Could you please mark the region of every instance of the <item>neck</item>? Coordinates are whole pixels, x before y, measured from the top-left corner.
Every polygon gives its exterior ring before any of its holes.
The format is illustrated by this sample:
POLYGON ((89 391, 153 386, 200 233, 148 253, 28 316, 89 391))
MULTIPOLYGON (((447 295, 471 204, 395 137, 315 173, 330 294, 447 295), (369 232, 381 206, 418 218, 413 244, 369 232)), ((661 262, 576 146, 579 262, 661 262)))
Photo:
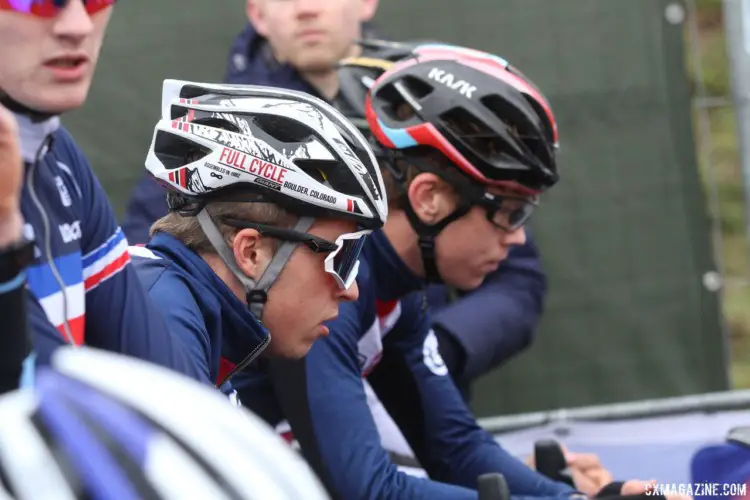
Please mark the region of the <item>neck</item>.
MULTIPOLYGON (((339 90, 339 80, 336 68, 329 69, 331 70, 312 72, 301 72, 303 78, 327 100, 333 100, 336 96, 339 90)), ((357 44, 353 44, 351 47, 341 58, 342 59, 349 57, 356 57, 362 53, 361 47, 357 44)))
POLYGON ((425 273, 420 249, 418 243, 418 238, 416 233, 411 226, 405 213, 400 210, 391 210, 382 231, 398 255, 407 267, 417 276, 424 277, 425 273))
POLYGON ((245 291, 243 286, 233 273, 226 265, 218 255, 202 252, 198 254, 211 268, 214 272, 240 300, 244 301, 246 300, 245 291))
POLYGON ((325 99, 329 101, 335 97, 339 90, 339 82, 337 73, 334 71, 326 71, 324 72, 312 72, 302 73, 303 78, 325 99))
POLYGON ((16 119, 18 124, 22 158, 24 162, 31 163, 35 160, 40 148, 44 142, 47 136, 55 132, 59 127, 59 119, 57 116, 51 117, 41 121, 36 121, 23 114, 14 113, 16 119))

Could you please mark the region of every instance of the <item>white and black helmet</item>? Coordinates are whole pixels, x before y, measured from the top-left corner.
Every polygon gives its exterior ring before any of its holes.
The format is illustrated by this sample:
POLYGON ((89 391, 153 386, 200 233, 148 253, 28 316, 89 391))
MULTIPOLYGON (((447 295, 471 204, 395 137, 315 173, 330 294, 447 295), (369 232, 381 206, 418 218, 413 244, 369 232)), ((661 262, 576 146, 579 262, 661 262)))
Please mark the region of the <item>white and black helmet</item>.
POLYGON ((306 462, 281 439, 270 426, 248 411, 234 406, 219 392, 166 369, 137 359, 84 347, 62 347, 53 356, 53 367, 39 370, 34 389, 25 389, 0 397, 0 498, 23 500, 134 499, 162 500, 196 498, 235 500, 286 500, 299 499, 322 500, 330 498, 306 462))
POLYGON ((172 207, 183 210, 193 204, 219 198, 223 201, 271 201, 290 211, 304 216, 341 218, 355 221, 365 229, 381 228, 387 217, 387 200, 378 164, 365 138, 344 116, 322 100, 301 92, 261 86, 205 84, 166 79, 163 86, 161 119, 157 124, 146 162, 146 169, 178 196, 171 195, 172 207))
MULTIPOLYGON (((262 86, 205 84, 165 79, 162 96, 162 111, 146 160, 147 171, 169 189, 168 198, 170 209, 187 216, 195 216, 217 253, 245 288, 248 305, 252 313, 261 318, 268 291, 276 280, 300 241, 286 240, 278 249, 261 277, 256 281, 241 273, 217 225, 205 207, 210 201, 271 202, 300 217, 290 232, 304 236, 317 218, 322 217, 354 221, 361 231, 342 236, 328 247, 313 243, 314 251, 328 252, 325 269, 335 277, 340 286, 348 289, 356 277, 364 235, 383 226, 388 216, 386 194, 378 163, 367 141, 354 125, 328 103, 304 93, 262 86)), ((279 238, 279 232, 265 225, 266 235, 279 238)))

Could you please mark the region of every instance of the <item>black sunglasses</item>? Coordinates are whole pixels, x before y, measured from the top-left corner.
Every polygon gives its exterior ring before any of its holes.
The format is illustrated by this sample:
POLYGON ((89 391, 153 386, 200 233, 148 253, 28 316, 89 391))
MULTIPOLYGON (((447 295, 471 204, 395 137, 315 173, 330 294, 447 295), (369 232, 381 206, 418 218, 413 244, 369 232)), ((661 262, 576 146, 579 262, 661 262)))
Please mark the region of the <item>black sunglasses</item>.
POLYGON ((299 232, 294 230, 281 228, 264 224, 250 222, 232 218, 221 218, 222 222, 232 227, 246 229, 256 229, 260 234, 284 241, 300 243, 306 245, 313 253, 330 253, 338 248, 337 244, 311 234, 299 232))

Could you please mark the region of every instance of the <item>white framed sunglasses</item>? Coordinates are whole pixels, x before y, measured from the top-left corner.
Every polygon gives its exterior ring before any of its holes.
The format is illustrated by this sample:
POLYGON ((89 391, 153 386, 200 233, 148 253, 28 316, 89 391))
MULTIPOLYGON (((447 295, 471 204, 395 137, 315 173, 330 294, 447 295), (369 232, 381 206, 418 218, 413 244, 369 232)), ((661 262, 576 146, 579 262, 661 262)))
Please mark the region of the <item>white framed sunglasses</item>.
POLYGON ((255 229, 261 234, 284 241, 295 242, 305 244, 313 253, 328 253, 324 261, 324 267, 326 272, 332 275, 340 288, 344 290, 349 289, 356 279, 360 265, 359 257, 365 242, 366 237, 373 230, 362 230, 351 233, 345 233, 336 238, 335 242, 310 234, 288 229, 231 218, 222 218, 222 222, 236 228, 246 228, 255 229))

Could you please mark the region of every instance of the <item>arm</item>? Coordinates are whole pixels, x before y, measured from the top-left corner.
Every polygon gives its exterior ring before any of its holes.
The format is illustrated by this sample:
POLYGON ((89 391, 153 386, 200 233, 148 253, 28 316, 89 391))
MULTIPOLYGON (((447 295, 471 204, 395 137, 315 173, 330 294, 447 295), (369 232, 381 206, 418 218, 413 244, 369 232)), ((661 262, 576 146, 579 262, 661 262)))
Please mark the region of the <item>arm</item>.
POLYGON ((379 398, 398 425, 421 463, 433 479, 467 487, 475 487, 478 476, 485 473, 499 472, 505 476, 513 497, 567 497, 575 491, 563 484, 551 481, 527 466, 500 447, 489 434, 480 428, 466 406, 451 379, 437 349, 437 340, 429 329, 430 319, 422 310, 421 297, 413 295, 402 301, 402 315, 400 320, 384 340, 383 359, 368 379, 379 398))
MULTIPOLYGON (((330 324, 330 335, 316 342, 306 357, 298 361, 272 360, 269 370, 277 399, 307 460, 336 499, 403 499, 445 500, 477 499, 477 493, 472 490, 409 476, 397 470, 381 446, 380 438, 367 403, 357 356, 357 343, 360 329, 356 304, 341 305, 339 318, 330 324)), ((243 401, 251 396, 243 394, 243 401)))
POLYGON ((512 249, 508 258, 497 271, 488 276, 482 286, 434 313, 434 325, 461 348, 462 352, 455 356, 448 355, 449 360, 458 359, 449 366, 452 375, 459 380, 473 379, 498 366, 530 345, 541 315, 547 286, 545 276, 541 268, 538 251, 529 237, 527 244, 512 249))
POLYGON ((3 319, 2 349, 0 349, 0 394, 15 390, 19 385, 23 363, 31 351, 31 341, 29 336, 26 305, 25 270, 14 277, 0 284, 0 315, 3 319))
POLYGON ((20 210, 20 193, 23 180, 24 167, 21 157, 17 123, 13 115, 0 104, 0 176, 2 180, 0 187, 0 315, 3 319, 2 337, 0 353, 0 394, 16 389, 19 384, 24 359, 29 355, 31 349, 25 305, 26 297, 26 277, 24 257, 31 257, 21 252, 21 247, 16 243, 21 240, 22 230, 22 216, 20 210))
POLYGON ((145 173, 135 187, 131 198, 128 203, 127 209, 122 228, 130 244, 143 244, 148 242, 150 228, 155 221, 167 214, 166 191, 149 176, 145 173))
POLYGON ((101 186, 82 155, 72 148, 72 140, 68 137, 61 146, 70 148, 70 153, 76 156, 74 174, 80 187, 82 202, 82 232, 81 245, 83 274, 85 293, 85 342, 91 346, 136 357, 188 374, 192 373, 181 347, 170 335, 158 310, 154 308, 130 263, 126 240, 116 221, 111 207, 101 186))

